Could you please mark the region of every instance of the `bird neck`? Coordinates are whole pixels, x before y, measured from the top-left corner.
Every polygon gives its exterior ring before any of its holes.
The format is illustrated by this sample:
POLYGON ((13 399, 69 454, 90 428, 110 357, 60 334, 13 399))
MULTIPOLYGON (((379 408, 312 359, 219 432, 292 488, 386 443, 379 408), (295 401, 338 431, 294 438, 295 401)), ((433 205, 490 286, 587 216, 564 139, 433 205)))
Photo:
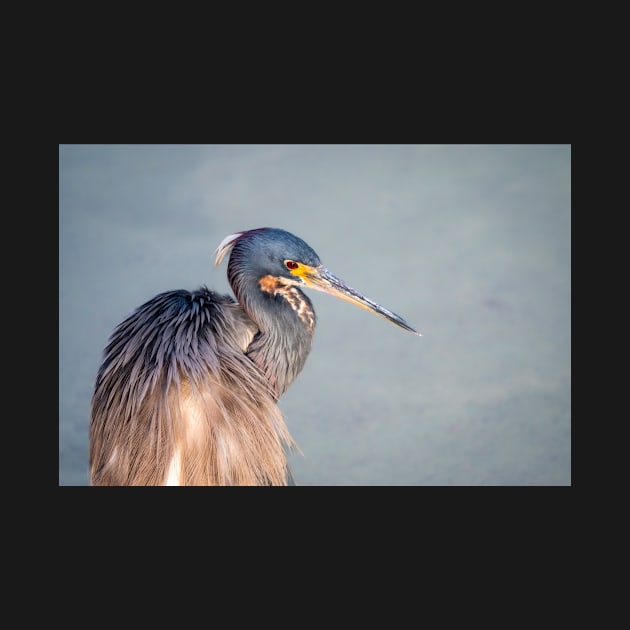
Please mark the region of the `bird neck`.
POLYGON ((250 318, 258 327, 259 331, 247 349, 247 356, 264 372, 278 399, 284 393, 302 370, 312 347, 316 318, 312 305, 308 297, 295 286, 284 283, 279 279, 266 276, 257 282, 251 283, 247 289, 239 291, 239 287, 234 287, 236 297, 250 318))

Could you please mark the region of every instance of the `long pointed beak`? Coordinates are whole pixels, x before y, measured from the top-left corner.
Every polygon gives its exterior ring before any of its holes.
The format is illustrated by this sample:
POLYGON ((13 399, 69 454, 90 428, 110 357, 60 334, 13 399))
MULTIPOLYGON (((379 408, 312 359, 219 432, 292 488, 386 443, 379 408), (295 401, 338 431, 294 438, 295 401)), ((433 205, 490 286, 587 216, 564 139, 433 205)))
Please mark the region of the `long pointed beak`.
POLYGON ((311 273, 302 275, 306 285, 309 287, 339 298, 369 311, 382 317, 406 330, 407 330, 419 336, 423 336, 418 332, 401 317, 389 310, 371 300, 350 286, 323 267, 310 268, 311 273))

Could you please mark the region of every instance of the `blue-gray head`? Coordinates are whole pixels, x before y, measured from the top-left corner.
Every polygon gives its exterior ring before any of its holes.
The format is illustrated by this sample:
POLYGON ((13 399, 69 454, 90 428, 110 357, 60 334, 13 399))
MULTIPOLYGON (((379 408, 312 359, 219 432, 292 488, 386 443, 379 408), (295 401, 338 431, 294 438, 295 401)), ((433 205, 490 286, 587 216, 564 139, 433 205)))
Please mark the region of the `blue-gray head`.
POLYGON ((232 251, 228 267, 228 277, 238 299, 246 304, 257 292, 270 293, 281 288, 295 287, 300 288, 309 288, 324 292, 347 301, 378 315, 399 326, 418 335, 421 335, 401 317, 366 297, 348 285, 325 268, 316 252, 300 238, 284 230, 273 228, 259 228, 229 235, 221 242, 216 251, 216 264, 219 264, 228 252, 232 251))

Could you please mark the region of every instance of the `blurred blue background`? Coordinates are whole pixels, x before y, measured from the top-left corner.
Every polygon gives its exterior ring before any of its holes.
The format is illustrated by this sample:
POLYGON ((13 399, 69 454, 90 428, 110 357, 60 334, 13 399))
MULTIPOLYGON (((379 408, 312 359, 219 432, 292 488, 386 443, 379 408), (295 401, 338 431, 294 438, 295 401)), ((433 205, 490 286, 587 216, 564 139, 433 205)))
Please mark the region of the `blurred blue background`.
POLYGON ((289 457, 298 485, 571 485, 571 149, 570 145, 60 145, 59 150, 59 485, 87 485, 89 403, 103 348, 114 326, 137 306, 166 289, 207 287, 231 294, 226 278, 226 263, 214 268, 214 249, 227 234, 266 225, 290 230, 314 248, 327 268, 367 296, 404 317, 424 335, 420 338, 360 309, 320 293, 309 292, 319 318, 314 347, 303 372, 279 402, 292 435, 303 452, 289 457))

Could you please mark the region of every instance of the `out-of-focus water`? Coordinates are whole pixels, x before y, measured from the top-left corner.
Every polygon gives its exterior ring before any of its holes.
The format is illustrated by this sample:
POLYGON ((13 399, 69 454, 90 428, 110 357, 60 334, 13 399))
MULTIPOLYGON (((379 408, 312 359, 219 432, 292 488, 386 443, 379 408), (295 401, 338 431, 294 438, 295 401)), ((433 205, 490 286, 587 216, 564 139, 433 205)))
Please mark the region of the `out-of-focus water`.
POLYGON ((215 269, 213 250, 228 233, 263 226, 286 228, 308 242, 331 271, 371 298, 402 316, 424 334, 419 338, 369 313, 321 293, 309 293, 319 316, 314 348, 301 375, 280 401, 288 426, 303 453, 290 456, 297 485, 571 485, 571 270, 570 207, 571 150, 569 145, 400 146, 396 145, 61 145, 59 153, 60 225, 59 485, 87 485, 89 405, 101 353, 114 326, 134 308, 161 291, 202 285, 229 293, 225 263, 215 269))

